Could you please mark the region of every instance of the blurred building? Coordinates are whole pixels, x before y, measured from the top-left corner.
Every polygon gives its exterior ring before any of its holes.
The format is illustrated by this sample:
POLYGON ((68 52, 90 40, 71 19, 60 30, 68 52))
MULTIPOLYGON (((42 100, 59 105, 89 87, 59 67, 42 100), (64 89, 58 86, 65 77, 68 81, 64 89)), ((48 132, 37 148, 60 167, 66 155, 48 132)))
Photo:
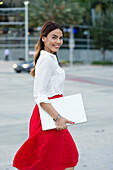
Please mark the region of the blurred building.
MULTIPOLYGON (((17 21, 18 19, 18 21, 23 19, 20 14, 20 11, 2 11, 0 10, 0 22, 17 21)), ((24 1, 26 0, 0 0, 1 4, 0 2, 0 9, 4 8, 19 8, 24 7, 24 1)), ((30 0, 29 1, 30 3, 30 0)))
MULTIPOLYGON (((0 1, 4 3, 0 6, 0 8, 3 7, 24 7, 24 1, 26 0, 0 0, 0 1)), ((31 0, 29 0, 29 1, 30 1, 31 0)))

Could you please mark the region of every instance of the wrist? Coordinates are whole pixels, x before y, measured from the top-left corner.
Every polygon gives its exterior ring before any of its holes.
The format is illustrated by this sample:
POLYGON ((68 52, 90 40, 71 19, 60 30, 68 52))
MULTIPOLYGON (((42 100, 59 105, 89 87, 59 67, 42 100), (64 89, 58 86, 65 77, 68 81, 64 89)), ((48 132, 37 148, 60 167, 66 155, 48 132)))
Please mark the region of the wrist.
POLYGON ((61 115, 59 113, 56 119, 52 119, 56 122, 60 119, 61 115))

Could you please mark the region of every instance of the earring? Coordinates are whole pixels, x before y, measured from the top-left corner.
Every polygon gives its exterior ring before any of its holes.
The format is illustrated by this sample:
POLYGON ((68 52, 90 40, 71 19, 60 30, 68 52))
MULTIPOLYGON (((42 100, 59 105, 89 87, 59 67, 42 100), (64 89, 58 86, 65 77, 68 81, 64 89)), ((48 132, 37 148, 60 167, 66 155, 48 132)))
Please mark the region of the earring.
POLYGON ((44 42, 44 39, 41 40, 44 42))

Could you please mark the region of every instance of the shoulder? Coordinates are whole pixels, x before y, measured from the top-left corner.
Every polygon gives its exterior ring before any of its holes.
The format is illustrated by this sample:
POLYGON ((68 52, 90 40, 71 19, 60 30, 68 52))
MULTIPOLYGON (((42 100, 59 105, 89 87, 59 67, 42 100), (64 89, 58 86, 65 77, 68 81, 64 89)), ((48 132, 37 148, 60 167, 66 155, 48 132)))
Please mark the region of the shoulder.
POLYGON ((41 54, 39 58, 41 62, 42 61, 45 61, 52 62, 53 58, 52 60, 52 57, 46 54, 41 54))
POLYGON ((50 66, 51 68, 53 64, 53 60, 51 56, 43 54, 41 54, 38 59, 36 65, 40 66, 43 65, 50 66))

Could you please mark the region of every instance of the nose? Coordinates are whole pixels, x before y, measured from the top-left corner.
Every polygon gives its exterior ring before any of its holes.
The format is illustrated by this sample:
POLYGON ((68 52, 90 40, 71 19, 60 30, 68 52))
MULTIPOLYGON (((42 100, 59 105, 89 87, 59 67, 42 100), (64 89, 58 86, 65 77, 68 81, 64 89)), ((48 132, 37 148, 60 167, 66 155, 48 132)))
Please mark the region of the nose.
POLYGON ((57 44, 62 44, 62 39, 57 38, 59 39, 57 39, 57 44))

